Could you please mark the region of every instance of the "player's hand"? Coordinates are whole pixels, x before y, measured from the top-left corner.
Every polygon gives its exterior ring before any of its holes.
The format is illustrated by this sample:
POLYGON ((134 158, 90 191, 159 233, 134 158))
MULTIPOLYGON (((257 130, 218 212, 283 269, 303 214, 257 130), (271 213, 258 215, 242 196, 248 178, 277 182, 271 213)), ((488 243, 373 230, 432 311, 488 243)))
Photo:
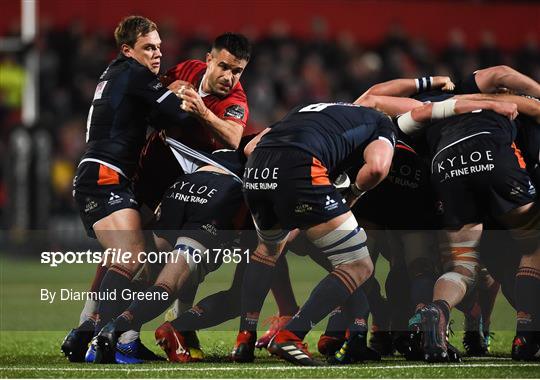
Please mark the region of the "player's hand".
POLYGON ((502 115, 509 118, 510 120, 514 120, 518 115, 518 109, 517 104, 509 102, 505 102, 493 101, 495 102, 490 102, 490 106, 489 109, 502 115))
POLYGON ((181 108, 185 111, 204 120, 208 117, 209 111, 200 95, 196 92, 194 88, 183 86, 177 91, 177 95, 182 101, 181 108))
POLYGON ((434 83, 433 83, 432 87, 439 88, 443 91, 446 91, 451 92, 455 89, 455 85, 452 81, 450 77, 446 76, 436 76, 432 78, 434 83))
POLYGON ((177 94, 179 90, 183 87, 193 88, 192 84, 188 82, 181 80, 175 80, 167 85, 167 88, 174 93, 177 94))

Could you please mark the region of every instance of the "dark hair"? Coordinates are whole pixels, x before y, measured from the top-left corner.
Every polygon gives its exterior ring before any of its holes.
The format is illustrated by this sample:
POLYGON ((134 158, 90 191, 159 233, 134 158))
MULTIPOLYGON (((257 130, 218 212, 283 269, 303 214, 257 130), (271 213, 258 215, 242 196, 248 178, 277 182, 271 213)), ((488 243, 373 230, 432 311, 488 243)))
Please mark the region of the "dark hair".
POLYGON ((120 47, 124 44, 134 47, 138 37, 143 36, 157 29, 157 25, 152 21, 142 16, 136 16, 132 15, 125 18, 119 23, 115 30, 114 34, 117 46, 120 47))
POLYGON ((248 39, 244 35, 235 33, 228 32, 219 36, 215 39, 213 44, 212 49, 220 50, 225 49, 228 51, 238 59, 243 59, 249 62, 251 51, 251 46, 248 39))

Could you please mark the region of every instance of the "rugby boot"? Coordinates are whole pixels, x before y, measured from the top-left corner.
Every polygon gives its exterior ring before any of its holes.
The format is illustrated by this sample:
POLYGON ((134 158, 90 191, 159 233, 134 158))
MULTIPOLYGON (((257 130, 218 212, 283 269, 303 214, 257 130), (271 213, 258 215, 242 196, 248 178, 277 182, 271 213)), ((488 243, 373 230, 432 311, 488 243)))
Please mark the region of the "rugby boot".
POLYGON ((513 341, 512 346, 512 350, 511 354, 512 360, 519 361, 540 361, 540 345, 531 333, 526 335, 516 335, 513 341))
POLYGON ((450 343, 447 338, 446 343, 447 347, 448 361, 453 362, 458 362, 456 363, 462 362, 461 354, 460 353, 458 349, 452 345, 450 343))
POLYGON ((488 349, 485 338, 482 331, 464 331, 463 344, 465 351, 468 356, 484 356, 488 354, 488 349))
POLYGON ((254 354, 256 337, 255 333, 245 330, 238 333, 235 345, 231 354, 231 357, 234 362, 243 363, 249 363, 254 361, 254 354))
POLYGON ((421 316, 419 312, 417 312, 409 319, 408 326, 408 331, 400 331, 394 333, 394 345, 397 351, 403 355, 407 361, 416 361, 423 360, 424 354, 422 344, 423 335, 421 329, 421 316))
POLYGON ((268 330, 255 342, 255 347, 260 349, 267 348, 270 341, 277 333, 280 330, 292 319, 292 316, 272 316, 263 322, 263 326, 269 325, 268 330))
POLYGON ((184 337, 186 343, 191 356, 193 360, 200 361, 204 359, 204 354, 201 349, 199 340, 197 335, 195 331, 182 331, 181 333, 184 337))
POLYGON ((484 330, 483 332, 484 338, 484 343, 487 349, 488 353, 491 351, 491 341, 495 339, 494 337, 495 333, 488 330, 484 330))
POLYGON ((375 350, 367 346, 367 338, 366 334, 355 334, 346 341, 339 350, 335 353, 334 360, 331 360, 331 363, 338 364, 347 364, 368 361, 381 361, 381 355, 375 350))
POLYGON ((113 321, 111 321, 104 326, 101 330, 96 337, 96 350, 95 354, 94 363, 101 364, 107 364, 116 363, 115 355, 116 351, 116 347, 119 334, 113 321))
POLYGON ((94 363, 95 358, 96 354, 96 337, 94 337, 91 341, 85 354, 85 362, 88 363, 94 363))
POLYGON ((184 363, 201 361, 202 357, 195 358, 192 356, 185 336, 173 327, 171 323, 167 322, 156 328, 155 335, 156 343, 163 349, 166 354, 169 361, 172 362, 180 362, 184 363))
POLYGON ((85 362, 85 354, 88 349, 89 344, 92 339, 94 332, 94 321, 89 319, 79 326, 68 333, 64 339, 61 346, 61 350, 70 362, 85 362))
POLYGON ((346 342, 345 336, 339 337, 322 334, 319 339, 317 346, 319 352, 323 355, 327 357, 333 357, 335 354, 342 346, 346 342))
POLYGON ((268 351, 272 354, 278 356, 283 359, 296 365, 305 366, 322 366, 322 363, 313 359, 311 354, 308 350, 307 345, 293 333, 287 330, 280 330, 275 336, 268 345, 268 351))
POLYGON ((480 316, 476 318, 469 317, 465 319, 465 330, 462 343, 468 356, 484 356, 488 354, 488 349, 484 335, 483 328, 482 317, 480 316))
POLYGON ((376 331, 372 331, 371 336, 369 340, 369 344, 370 348, 376 351, 380 354, 384 356, 389 356, 393 354, 395 350, 393 343, 393 339, 391 331, 374 330, 376 331))
POLYGON ((131 342, 123 344, 117 343, 116 347, 115 356, 115 362, 118 364, 142 364, 144 361, 137 357, 139 349, 140 340, 136 340, 131 342))
POLYGON ((448 354, 446 333, 447 334, 448 323, 441 309, 436 304, 432 303, 420 309, 420 312, 423 335, 423 341, 424 359, 429 362, 445 362, 449 361, 448 354))

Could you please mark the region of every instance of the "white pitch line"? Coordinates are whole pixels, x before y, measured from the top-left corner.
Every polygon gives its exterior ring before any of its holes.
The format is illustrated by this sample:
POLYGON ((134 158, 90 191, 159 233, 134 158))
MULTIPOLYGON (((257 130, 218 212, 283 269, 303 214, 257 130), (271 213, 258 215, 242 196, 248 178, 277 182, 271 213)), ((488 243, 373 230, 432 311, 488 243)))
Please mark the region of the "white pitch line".
POLYGON ((89 366, 84 368, 76 368, 70 367, 60 368, 38 367, 0 367, 0 371, 4 370, 9 371, 43 371, 47 372, 60 371, 127 371, 140 372, 191 371, 248 371, 258 370, 262 371, 267 370, 313 370, 324 369, 347 370, 369 369, 378 370, 413 369, 418 368, 482 368, 493 367, 497 368, 504 367, 540 367, 540 363, 519 363, 514 364, 510 363, 474 363, 448 364, 440 363, 438 364, 433 364, 374 366, 329 366, 311 367, 289 366, 250 367, 244 366, 222 367, 188 368, 179 366, 175 366, 155 368, 127 368, 121 365, 116 368, 102 368, 89 366))

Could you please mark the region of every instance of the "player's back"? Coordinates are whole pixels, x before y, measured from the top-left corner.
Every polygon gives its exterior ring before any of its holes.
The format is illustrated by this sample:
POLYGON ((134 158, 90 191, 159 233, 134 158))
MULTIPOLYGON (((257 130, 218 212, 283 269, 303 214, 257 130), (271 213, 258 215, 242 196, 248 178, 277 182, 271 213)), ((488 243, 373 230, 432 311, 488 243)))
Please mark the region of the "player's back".
POLYGON ((514 123, 507 118, 492 111, 488 110, 481 110, 468 113, 462 114, 434 122, 427 128, 426 133, 427 141, 432 154, 446 147, 477 136, 484 135, 490 135, 498 139, 503 143, 512 144, 516 134, 516 128, 514 123))
POLYGON ((257 147, 295 147, 306 151, 321 161, 330 172, 342 170, 348 167, 353 159, 362 159, 362 151, 371 141, 382 136, 394 144, 395 138, 395 128, 391 120, 383 114, 375 110, 347 103, 319 103, 293 109, 285 118, 273 126, 269 132, 263 136, 257 147))

